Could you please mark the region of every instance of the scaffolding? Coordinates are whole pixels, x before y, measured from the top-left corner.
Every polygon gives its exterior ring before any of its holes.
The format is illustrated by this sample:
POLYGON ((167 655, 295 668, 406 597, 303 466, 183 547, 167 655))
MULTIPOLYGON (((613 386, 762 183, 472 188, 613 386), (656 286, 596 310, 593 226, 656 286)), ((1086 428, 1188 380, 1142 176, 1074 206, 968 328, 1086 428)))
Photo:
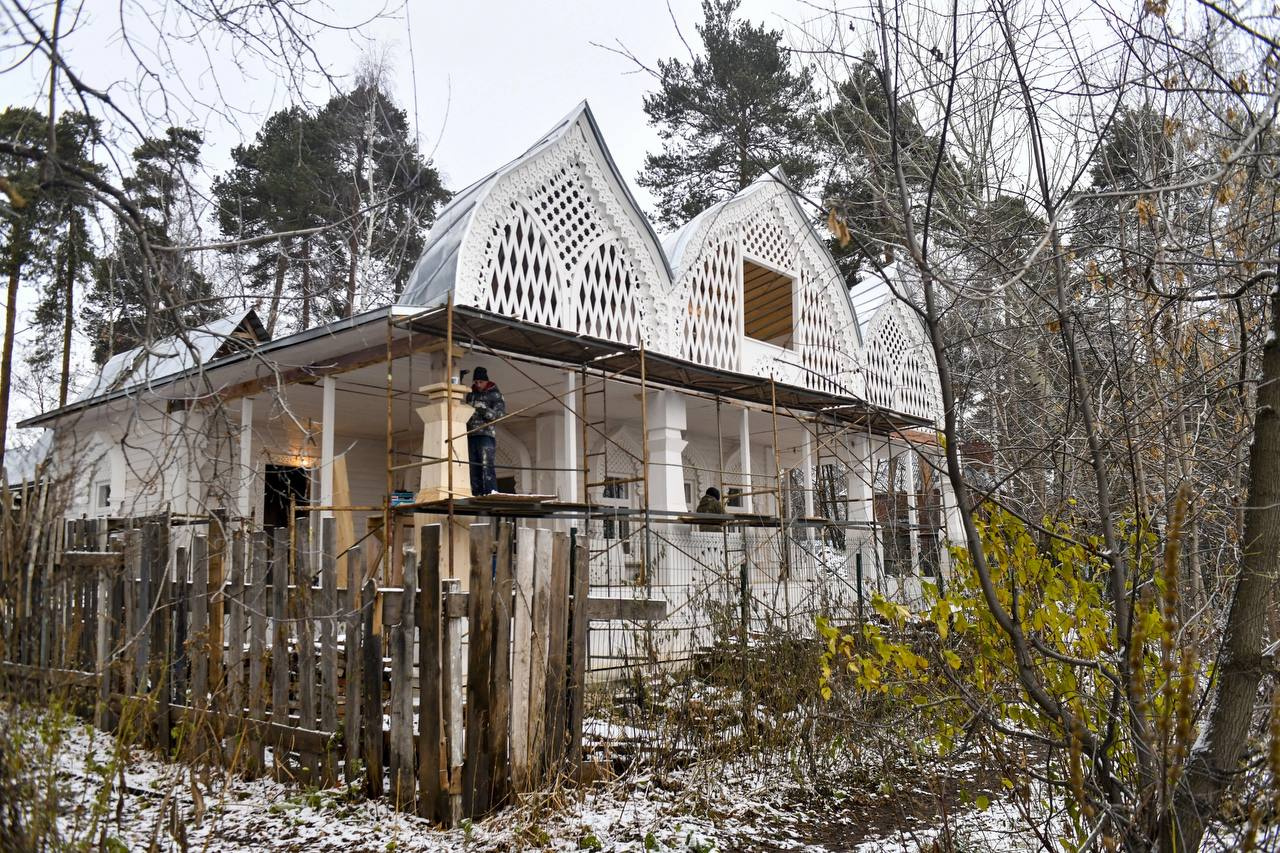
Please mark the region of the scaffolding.
MULTIPOLYGON (((539 326, 452 303, 399 318, 388 314, 386 338, 386 495, 381 508, 386 554, 397 548, 398 519, 422 513, 443 518, 451 530, 459 518, 512 518, 572 525, 587 542, 591 585, 648 597, 681 586, 687 588, 668 616, 693 608, 714 586, 722 611, 735 604, 732 622, 739 643, 771 625, 796 630, 796 616, 809 610, 794 598, 816 570, 827 573, 824 582, 847 588, 850 615, 864 613, 864 575, 868 567, 884 586, 887 536, 938 536, 938 530, 922 531, 909 483, 905 495, 894 478, 884 483, 874 448, 876 441, 918 451, 933 438, 929 421, 882 410, 865 402, 717 369, 699 367, 646 351, 643 341, 629 346, 539 326), (453 392, 446 394, 446 456, 398 461, 392 403, 405 398, 413 410, 412 355, 443 348, 445 382, 458 381, 456 354, 465 350, 491 357, 539 390, 539 401, 509 412, 493 423, 501 424, 549 402, 557 405, 576 430, 576 460, 566 468, 536 458, 527 470, 575 477, 580 492, 576 500, 554 495, 463 496, 453 479, 458 457, 454 429, 453 392), (710 474, 728 501, 740 503, 720 516, 672 511, 652 507, 649 402, 653 384, 714 403, 717 461, 710 474), (638 452, 611 435, 608 390, 617 384, 637 388, 640 407, 640 446, 638 452), (442 463, 448 470, 444 498, 393 504, 397 475, 442 463), (750 458, 751 412, 768 416, 773 470, 762 484, 750 458), (722 409, 727 402, 741 408, 744 420, 735 472, 726 465, 722 409), (524 366, 557 368, 575 379, 562 389, 547 387, 524 366), (409 389, 395 389, 393 362, 410 355, 409 389), (801 446, 783 448, 781 418, 802 431, 801 446), (601 496, 630 495, 638 490, 640 506, 606 502, 601 496), (751 588, 763 581, 774 586, 765 603, 751 588), (616 471, 609 461, 616 453, 628 460, 630 470, 616 471), (394 346, 392 333, 398 329, 411 336, 408 345, 394 346), (635 573, 624 571, 630 554, 640 552, 635 573), (801 464, 784 464, 784 456, 800 452, 801 464), (844 566, 831 563, 835 553, 844 553, 844 566), (768 499, 772 512, 754 511, 768 499)), ((626 627, 596 632, 592 650, 593 670, 620 668, 664 657, 647 622, 639 633, 626 627)), ((710 636, 701 623, 692 633, 710 636)))

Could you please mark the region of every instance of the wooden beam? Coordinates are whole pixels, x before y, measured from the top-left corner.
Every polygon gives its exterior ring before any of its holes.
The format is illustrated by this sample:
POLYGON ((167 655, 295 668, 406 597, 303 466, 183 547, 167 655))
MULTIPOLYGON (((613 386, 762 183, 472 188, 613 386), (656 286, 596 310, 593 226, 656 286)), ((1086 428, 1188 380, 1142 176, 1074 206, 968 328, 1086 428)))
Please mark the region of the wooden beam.
POLYGON ((444 346, 444 342, 436 338, 424 334, 395 339, 389 348, 385 343, 377 344, 320 362, 275 371, 269 375, 229 385, 215 392, 218 399, 225 401, 255 394, 267 390, 308 380, 341 374, 370 366, 410 355, 431 352, 444 346))

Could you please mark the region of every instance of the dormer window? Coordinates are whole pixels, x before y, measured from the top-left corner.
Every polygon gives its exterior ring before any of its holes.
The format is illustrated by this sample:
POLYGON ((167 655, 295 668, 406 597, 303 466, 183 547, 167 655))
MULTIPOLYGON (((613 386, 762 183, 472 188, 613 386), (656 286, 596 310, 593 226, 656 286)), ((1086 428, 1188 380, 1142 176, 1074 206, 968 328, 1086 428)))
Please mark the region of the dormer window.
POLYGON ((794 278, 749 260, 743 260, 743 331, 747 337, 783 348, 791 348, 794 342, 794 278))

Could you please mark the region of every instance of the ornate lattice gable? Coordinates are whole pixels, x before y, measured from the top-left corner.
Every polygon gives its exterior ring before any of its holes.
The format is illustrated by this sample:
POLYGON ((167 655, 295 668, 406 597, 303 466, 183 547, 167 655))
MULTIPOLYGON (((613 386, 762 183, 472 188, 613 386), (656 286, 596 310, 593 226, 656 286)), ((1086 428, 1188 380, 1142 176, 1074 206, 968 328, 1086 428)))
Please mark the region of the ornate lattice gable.
POLYGON ((884 303, 870 321, 865 341, 864 360, 868 401, 878 406, 908 415, 936 420, 940 413, 940 396, 937 388, 932 352, 929 348, 918 319, 907 313, 897 301, 884 303))
POLYGON ((856 395, 862 392, 857 356, 859 341, 857 323, 839 272, 783 181, 769 174, 736 197, 709 210, 688 225, 673 242, 677 303, 684 308, 680 355, 690 361, 774 378, 833 393, 856 395), (793 345, 783 354, 769 350, 748 360, 743 351, 742 267, 746 259, 764 264, 792 279, 794 306, 793 345))
MULTIPOLYGON (((584 335, 669 351, 674 334, 655 306, 670 290, 670 277, 657 239, 626 191, 600 139, 586 105, 521 158, 489 178, 481 188, 468 190, 464 201, 474 206, 463 222, 449 224, 460 229, 453 283, 455 303, 584 335)), ((431 271, 415 271, 415 279, 429 279, 431 271)))

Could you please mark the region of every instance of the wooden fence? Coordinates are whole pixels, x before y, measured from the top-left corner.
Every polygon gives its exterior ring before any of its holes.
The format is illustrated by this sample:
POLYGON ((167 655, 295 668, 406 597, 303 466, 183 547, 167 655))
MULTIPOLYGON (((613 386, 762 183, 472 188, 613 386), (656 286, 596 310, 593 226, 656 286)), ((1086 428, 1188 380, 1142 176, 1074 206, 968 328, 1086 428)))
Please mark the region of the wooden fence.
POLYGON ((30 582, 13 614, 23 622, 4 649, 4 673, 49 687, 66 686, 91 695, 96 725, 191 760, 214 761, 252 777, 265 774, 310 785, 360 784, 370 796, 387 796, 397 807, 451 826, 463 817, 483 815, 519 794, 577 777, 582 767, 582 730, 588 629, 592 620, 662 618, 660 602, 589 598, 585 544, 566 534, 499 521, 471 526, 467 593, 458 578, 441 578, 439 525, 422 526, 405 564, 403 588, 377 588, 374 546, 336 554, 334 522, 244 533, 183 535, 180 548, 168 541, 177 529, 161 519, 112 532, 104 520, 69 521, 59 559, 30 582))

